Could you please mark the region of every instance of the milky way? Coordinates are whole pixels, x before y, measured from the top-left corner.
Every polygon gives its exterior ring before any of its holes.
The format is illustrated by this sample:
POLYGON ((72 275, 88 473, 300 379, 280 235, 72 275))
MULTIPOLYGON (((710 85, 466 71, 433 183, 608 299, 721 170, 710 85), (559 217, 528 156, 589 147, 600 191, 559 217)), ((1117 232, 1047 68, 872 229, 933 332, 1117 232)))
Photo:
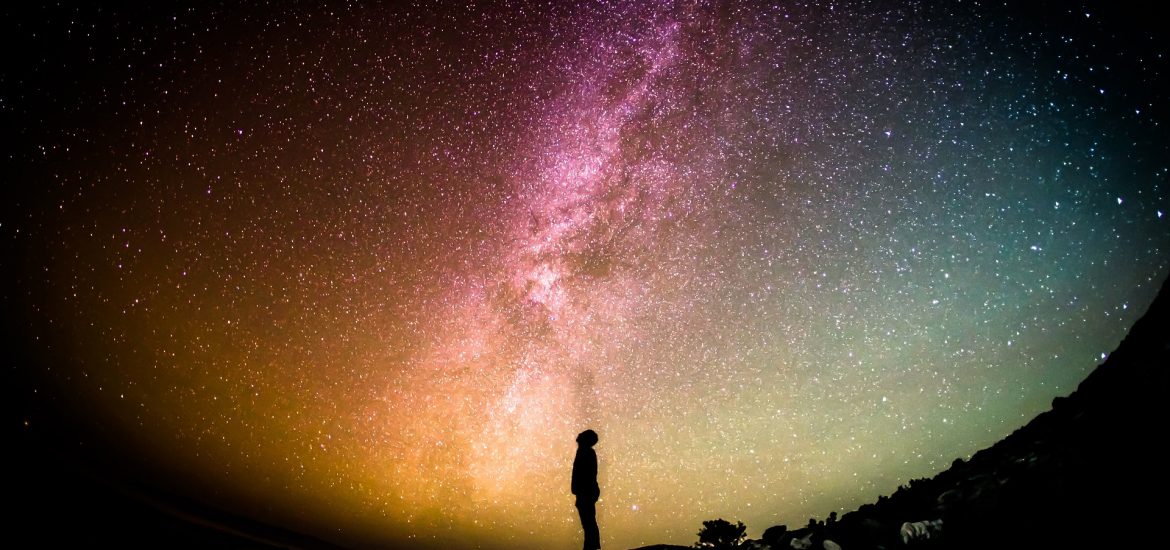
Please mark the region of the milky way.
POLYGON ((479 3, 465 8, 336 6, 237 10, 198 4, 125 13, 94 8, 48 8, 4 16, 5 35, 30 58, 4 71, 6 199, 1 226, 14 281, 5 292, 39 358, 35 399, 69 401, 135 445, 135 458, 197 482, 192 495, 334 541, 575 549, 581 536, 568 485, 576 433, 590 427, 600 434, 601 531, 605 547, 693 541, 703 519, 742 519, 756 537, 765 527, 846 511, 991 444, 1067 393, 1112 349, 1152 298, 1169 264, 1166 44, 1128 15, 1070 3, 1016 10, 964 3, 754 3, 730 2, 479 3))

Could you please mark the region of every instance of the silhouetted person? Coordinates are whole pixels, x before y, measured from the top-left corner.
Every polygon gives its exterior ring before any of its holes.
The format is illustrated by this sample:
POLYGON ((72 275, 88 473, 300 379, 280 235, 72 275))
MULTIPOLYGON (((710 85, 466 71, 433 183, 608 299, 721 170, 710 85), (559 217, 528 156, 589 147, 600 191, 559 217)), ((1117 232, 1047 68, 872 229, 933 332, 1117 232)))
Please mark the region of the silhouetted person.
POLYGON ((592 449, 598 440, 597 434, 592 430, 586 430, 578 435, 576 439, 578 446, 573 465, 571 488, 572 493, 576 496, 576 506, 579 512, 584 532, 584 550, 595 550, 600 549, 600 541, 599 530, 596 520, 596 509, 595 505, 599 498, 600 493, 597 478, 598 466, 596 452, 592 449))

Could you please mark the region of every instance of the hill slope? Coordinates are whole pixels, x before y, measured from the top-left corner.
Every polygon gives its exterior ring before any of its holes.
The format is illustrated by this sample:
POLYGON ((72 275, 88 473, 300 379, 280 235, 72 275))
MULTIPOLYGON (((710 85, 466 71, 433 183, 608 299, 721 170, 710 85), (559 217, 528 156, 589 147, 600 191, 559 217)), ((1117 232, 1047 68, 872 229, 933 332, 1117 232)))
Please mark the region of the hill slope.
POLYGON ((930 549, 1025 548, 1113 548, 1162 540, 1158 519, 1165 517, 1170 479, 1160 447, 1167 432, 1167 404, 1170 399, 1170 284, 1167 280, 1144 316, 1137 321, 1119 347, 1068 396, 1054 399, 1053 408, 987 449, 979 451, 968 461, 959 460, 933 478, 913 480, 888 497, 831 520, 789 532, 782 525, 766 530, 763 540, 744 543, 749 548, 823 548, 829 539, 847 550, 908 547, 930 549), (913 524, 904 539, 902 531, 906 522, 913 524))

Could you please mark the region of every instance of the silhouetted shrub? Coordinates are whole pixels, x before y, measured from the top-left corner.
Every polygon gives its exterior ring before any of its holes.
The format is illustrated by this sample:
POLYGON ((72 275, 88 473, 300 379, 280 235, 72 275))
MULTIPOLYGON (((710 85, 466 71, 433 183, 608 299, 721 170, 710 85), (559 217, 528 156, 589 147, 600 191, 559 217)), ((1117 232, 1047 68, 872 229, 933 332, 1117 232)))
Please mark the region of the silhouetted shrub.
POLYGON ((709 548, 719 550, 729 550, 737 547, 746 538, 746 527, 742 522, 738 522, 734 525, 721 518, 703 522, 703 528, 698 532, 699 540, 695 547, 700 548, 709 548))
POLYGON ((762 536, 763 541, 773 547, 779 547, 780 543, 787 532, 787 525, 776 525, 765 530, 762 536))

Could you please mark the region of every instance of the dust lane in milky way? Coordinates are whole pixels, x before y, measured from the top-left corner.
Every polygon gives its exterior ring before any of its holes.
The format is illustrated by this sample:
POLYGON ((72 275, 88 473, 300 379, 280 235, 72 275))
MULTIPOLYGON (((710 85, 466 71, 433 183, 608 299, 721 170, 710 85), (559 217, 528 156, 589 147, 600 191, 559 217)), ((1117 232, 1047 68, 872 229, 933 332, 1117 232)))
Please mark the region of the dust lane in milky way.
POLYGON ((685 386, 695 382, 694 366, 665 364, 635 350, 642 343, 685 339, 688 325, 704 322, 702 298, 710 289, 671 292, 696 281, 699 252, 714 242, 696 237, 717 208, 734 206, 718 197, 735 184, 725 175, 727 150, 708 138, 721 117, 734 116, 717 65, 697 76, 684 73, 712 62, 679 50, 687 32, 677 21, 650 15, 637 28, 621 30, 621 41, 601 40, 596 60, 567 91, 543 128, 509 172, 510 193, 476 223, 489 234, 488 257, 500 259, 461 274, 444 296, 445 307, 425 332, 438 336, 407 376, 411 397, 385 400, 393 416, 408 421, 380 426, 377 438, 397 447, 383 459, 412 490, 472 496, 450 499, 472 517, 485 515, 485 523, 540 516, 548 508, 550 492, 562 485, 567 465, 566 446, 583 427, 617 425, 639 415, 665 392, 686 399, 685 386), (680 381, 663 386, 632 382, 630 376, 652 377, 667 372, 680 381), (442 469, 442 474, 418 479, 412 474, 429 467, 442 469), (710 98, 708 108, 693 99, 697 93, 710 98), (435 442, 439 449, 416 445, 418 440, 435 442), (532 491, 534 479, 543 490, 532 491))
POLYGON ((22 251, 14 285, 52 382, 45 402, 73 402, 141 447, 140 459, 172 469, 198 496, 341 541, 544 548, 576 548, 581 532, 568 488, 576 432, 592 427, 600 434, 601 530, 605 547, 692 541, 703 519, 743 519, 751 532, 850 509, 998 440, 1074 387, 1142 312, 1168 268, 1165 45, 1146 29, 1097 5, 994 9, 965 3, 767 3, 726 2, 492 3, 456 8, 294 8, 260 11, 157 7, 133 14, 49 6, 6 24, 39 60, 13 68, 3 94, 15 134, 28 138, 6 161, 27 183, 11 193, 1 229, 22 251))

